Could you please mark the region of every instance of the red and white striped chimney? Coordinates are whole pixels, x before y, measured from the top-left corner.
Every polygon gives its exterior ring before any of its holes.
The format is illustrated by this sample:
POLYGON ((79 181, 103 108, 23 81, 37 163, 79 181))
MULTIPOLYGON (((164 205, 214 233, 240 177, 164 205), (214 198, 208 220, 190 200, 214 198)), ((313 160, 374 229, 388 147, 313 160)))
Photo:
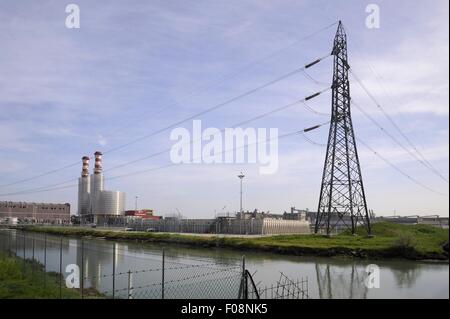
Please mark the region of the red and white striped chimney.
POLYGON ((81 175, 82 177, 86 177, 89 176, 89 162, 90 158, 87 156, 83 156, 82 159, 82 171, 81 175))
POLYGON ((97 151, 94 153, 95 157, 95 163, 94 174, 101 174, 102 172, 102 153, 100 151, 97 151))

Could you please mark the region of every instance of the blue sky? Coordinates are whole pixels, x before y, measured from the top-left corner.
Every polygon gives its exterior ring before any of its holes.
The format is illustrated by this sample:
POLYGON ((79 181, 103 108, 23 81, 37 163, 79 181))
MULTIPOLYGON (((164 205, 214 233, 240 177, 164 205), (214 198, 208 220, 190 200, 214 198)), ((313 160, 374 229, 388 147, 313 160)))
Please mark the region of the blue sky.
MULTIPOLYGON (((58 1, 1 1, 0 6, 0 128, 1 186, 74 163, 80 164, 34 180, 0 188, 0 195, 54 184, 78 178, 81 171, 81 156, 111 149, 171 124, 263 84, 330 52, 336 27, 328 29, 304 41, 296 41, 340 19, 344 23, 349 39, 349 60, 352 68, 406 135, 439 171, 448 176, 448 79, 449 73, 448 2, 444 0, 356 1, 309 1, 218 1, 58 1), (65 7, 69 2, 79 5, 81 12, 81 29, 65 28, 65 7), (372 2, 380 6, 380 29, 367 29, 365 7, 372 2)), ((153 208, 159 214, 172 214, 178 209, 187 217, 211 217, 216 212, 233 212, 239 208, 239 182, 236 176, 243 169, 245 173, 244 209, 282 212, 292 206, 316 210, 325 148, 310 143, 300 136, 280 140, 280 169, 276 175, 259 175, 257 165, 184 165, 106 181, 106 188, 126 191, 128 208, 134 208, 134 196, 139 195, 139 207, 153 208)), ((411 176, 447 196, 439 195, 420 187, 390 167, 362 145, 358 145, 368 204, 378 215, 440 214, 448 216, 448 184, 423 166, 387 137, 359 111, 353 107, 353 120, 357 136, 411 176)), ((333 59, 329 58, 308 71, 320 83, 314 83, 300 73, 199 118, 205 127, 223 128, 292 102, 326 87, 331 81, 333 59)), ((326 121, 328 116, 314 114, 299 105, 252 123, 248 127, 267 128, 278 127, 281 135, 326 121)), ((166 149, 172 145, 169 130, 104 156, 104 169, 166 149)), ((0 200, 70 202, 76 211, 76 186, 49 192, 4 196, 0 200)), ((368 113, 406 145, 402 137, 351 77, 352 98, 368 113)), ((105 173, 106 178, 160 166, 171 162, 168 153, 105 173)), ((311 107, 322 113, 330 113, 330 92, 310 102, 311 107)), ((326 143, 328 127, 310 133, 310 138, 319 144, 326 143)), ((191 129, 192 120, 181 125, 191 129)))

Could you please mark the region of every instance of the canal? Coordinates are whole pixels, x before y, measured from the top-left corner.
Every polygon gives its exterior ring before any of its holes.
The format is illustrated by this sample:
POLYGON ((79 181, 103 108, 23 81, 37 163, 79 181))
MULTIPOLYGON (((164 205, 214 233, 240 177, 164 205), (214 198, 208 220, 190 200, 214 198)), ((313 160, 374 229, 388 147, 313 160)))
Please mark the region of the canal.
POLYGON ((258 287, 270 287, 276 284, 282 273, 293 281, 300 280, 307 281, 307 292, 310 298, 438 298, 449 298, 449 263, 421 262, 402 260, 365 260, 337 258, 300 257, 222 249, 200 248, 172 245, 153 244, 127 241, 117 242, 91 238, 72 238, 11 230, 0 230, 0 249, 10 251, 20 257, 33 258, 45 265, 47 271, 62 272, 67 276, 71 273, 70 265, 77 265, 85 288, 92 287, 105 294, 121 298, 236 298, 238 293, 244 254, 245 266, 253 275, 254 280, 258 287), (366 267, 372 264, 379 266, 379 288, 367 288, 365 283, 367 275, 366 267))

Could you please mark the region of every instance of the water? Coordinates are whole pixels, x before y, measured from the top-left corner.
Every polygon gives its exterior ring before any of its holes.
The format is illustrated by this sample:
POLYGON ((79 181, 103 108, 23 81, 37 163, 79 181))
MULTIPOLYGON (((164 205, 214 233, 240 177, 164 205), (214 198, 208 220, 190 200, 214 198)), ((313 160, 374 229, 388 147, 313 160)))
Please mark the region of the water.
MULTIPOLYGON (((401 260, 355 260, 351 259, 286 256, 265 253, 243 252, 232 250, 205 248, 190 248, 184 246, 164 245, 165 249, 164 298, 237 298, 242 265, 242 255, 245 255, 245 266, 253 275, 254 281, 261 287, 274 285, 280 277, 280 271, 292 279, 308 279, 308 295, 313 298, 449 298, 449 263, 432 263, 401 260), (366 267, 371 264, 379 265, 380 272, 380 288, 367 289, 365 284, 366 267)), ((116 273, 115 288, 115 297, 125 298, 130 294, 131 298, 162 298, 162 244, 146 244, 130 242, 116 242, 108 241, 97 239, 84 239, 84 253, 81 255, 81 239, 73 238, 63 238, 61 246, 61 237, 27 232, 24 239, 22 232, 0 230, 1 249, 10 249, 21 257, 32 258, 34 242, 34 257, 42 263, 46 263, 47 270, 59 272, 60 249, 62 246, 62 271, 69 264, 84 265, 83 270, 85 280, 84 287, 92 287, 111 296, 113 287, 112 272, 116 273), (112 267, 115 260, 115 271, 112 267), (45 235, 47 244, 45 248, 45 235)))

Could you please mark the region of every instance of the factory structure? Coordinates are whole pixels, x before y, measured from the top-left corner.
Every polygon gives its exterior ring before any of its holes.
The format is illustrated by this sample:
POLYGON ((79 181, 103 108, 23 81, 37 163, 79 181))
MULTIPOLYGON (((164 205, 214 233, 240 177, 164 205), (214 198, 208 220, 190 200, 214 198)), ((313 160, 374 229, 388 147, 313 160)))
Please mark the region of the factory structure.
POLYGON ((71 222, 70 215, 70 203, 44 203, 24 202, 0 201, 0 223, 11 224, 22 224, 33 223, 57 225, 68 224, 71 222))
POLYGON ((82 157, 82 170, 78 185, 78 215, 82 223, 104 223, 118 217, 124 216, 125 212, 125 193, 118 191, 110 191, 104 189, 104 181, 102 159, 102 153, 98 151, 94 153, 95 159, 95 164, 93 174, 89 174, 89 166, 90 158, 87 156, 82 157))

